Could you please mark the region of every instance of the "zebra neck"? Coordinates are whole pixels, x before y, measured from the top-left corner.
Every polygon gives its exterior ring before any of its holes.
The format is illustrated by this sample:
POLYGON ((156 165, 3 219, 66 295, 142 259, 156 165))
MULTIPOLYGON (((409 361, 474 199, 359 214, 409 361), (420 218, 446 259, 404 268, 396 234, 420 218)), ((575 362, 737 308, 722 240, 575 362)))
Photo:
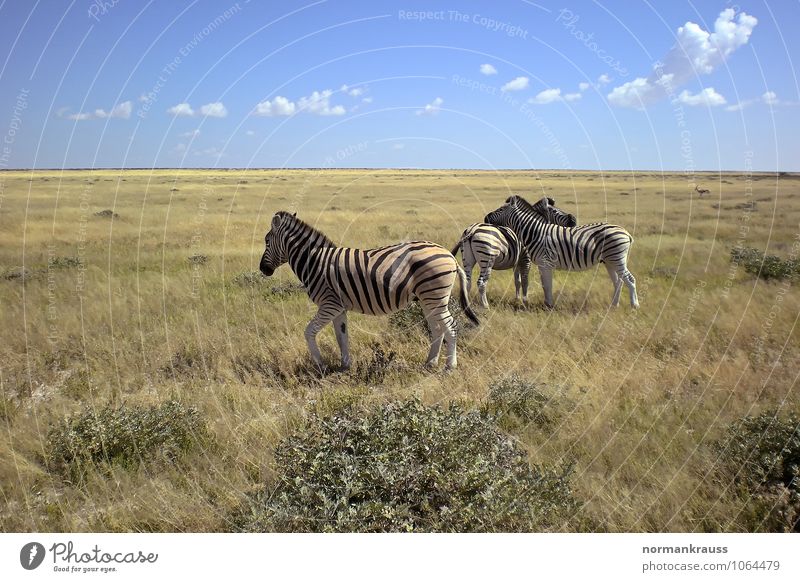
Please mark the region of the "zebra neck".
POLYGON ((511 219, 509 226, 517 235, 523 245, 529 250, 535 246, 537 242, 541 237, 542 233, 542 228, 544 224, 535 214, 524 214, 516 213, 511 219))
POLYGON ((294 273, 306 286, 318 271, 322 257, 320 252, 314 252, 325 248, 335 248, 335 244, 323 234, 318 232, 307 233, 288 242, 288 261, 294 273))

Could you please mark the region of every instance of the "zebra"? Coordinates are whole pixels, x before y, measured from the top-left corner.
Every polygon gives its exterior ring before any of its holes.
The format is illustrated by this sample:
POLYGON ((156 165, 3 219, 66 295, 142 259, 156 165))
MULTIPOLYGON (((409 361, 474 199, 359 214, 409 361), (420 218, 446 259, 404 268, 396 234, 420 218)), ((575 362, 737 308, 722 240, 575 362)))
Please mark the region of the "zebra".
POLYGON ((389 314, 402 308, 417 298, 431 330, 432 340, 426 363, 427 368, 437 365, 442 341, 447 345, 446 368, 456 368, 456 323, 449 309, 449 301, 456 276, 460 282, 460 305, 467 317, 477 326, 480 322, 471 307, 466 290, 466 275, 448 250, 436 244, 424 241, 405 242, 379 248, 364 250, 336 246, 326 235, 289 212, 279 211, 274 216, 265 238, 265 249, 260 262, 260 271, 270 277, 278 267, 287 262, 303 284, 310 298, 318 307, 318 311, 307 326, 304 334, 313 361, 321 369, 323 365, 316 337, 325 325, 332 322, 341 354, 342 368, 346 370, 351 364, 347 323, 347 311, 376 315, 389 314))
POLYGON ((634 276, 627 268, 627 257, 634 238, 622 227, 605 223, 596 223, 573 227, 565 227, 555 224, 548 224, 541 216, 551 216, 554 211, 549 198, 543 198, 533 205, 517 195, 507 199, 504 205, 487 215, 483 221, 491 224, 509 227, 516 232, 539 270, 547 308, 553 308, 552 281, 553 269, 585 270, 602 261, 605 265, 614 288, 611 306, 616 307, 619 303, 621 290, 623 283, 628 287, 632 308, 639 308, 634 276))
MULTIPOLYGON (((514 278, 516 299, 526 303, 528 294, 528 278, 531 262, 529 255, 515 233, 510 228, 483 223, 469 225, 464 231, 451 252, 455 257, 461 249, 464 269, 467 277, 467 292, 471 287, 472 270, 477 262, 481 268, 477 284, 482 307, 488 307, 486 288, 493 269, 497 270, 514 269, 514 278)), ((547 198, 553 209, 551 213, 542 216, 545 220, 552 221, 563 226, 575 226, 576 220, 574 216, 556 208, 553 198, 547 198)))

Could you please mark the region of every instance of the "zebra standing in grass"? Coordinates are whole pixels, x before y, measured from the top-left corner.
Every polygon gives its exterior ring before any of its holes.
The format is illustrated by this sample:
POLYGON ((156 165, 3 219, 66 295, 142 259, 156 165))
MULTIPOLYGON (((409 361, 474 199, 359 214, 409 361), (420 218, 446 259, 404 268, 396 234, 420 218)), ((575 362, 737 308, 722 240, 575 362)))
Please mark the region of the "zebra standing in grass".
MULTIPOLYGON (((472 272, 475 264, 479 264, 480 272, 477 283, 482 307, 488 307, 486 287, 493 270, 514 269, 514 276, 516 299, 526 302, 528 294, 528 279, 531 262, 529 255, 513 230, 507 227, 483 223, 479 223, 468 226, 451 252, 455 257, 461 249, 463 264, 467 279, 467 292, 471 287, 472 272)), ((548 198, 552 211, 541 215, 544 220, 565 226, 575 226, 576 220, 574 216, 556 208, 553 200, 548 198)))
POLYGON ((539 269, 545 296, 545 305, 553 307, 552 282, 553 269, 585 270, 600 262, 604 262, 614 287, 612 306, 618 305, 623 282, 628 288, 632 308, 639 308, 634 276, 627 268, 627 257, 634 238, 622 227, 603 223, 590 224, 571 228, 549 223, 541 217, 548 216, 554 211, 551 199, 545 198, 532 205, 519 196, 512 196, 506 200, 505 204, 485 217, 485 223, 508 227, 515 231, 524 244, 532 260, 539 269))
POLYGON ((368 250, 338 247, 325 235, 288 212, 280 211, 273 217, 271 227, 265 238, 265 249, 259 266, 264 275, 271 276, 281 264, 288 262, 319 310, 305 329, 305 336, 313 361, 322 368, 322 361, 316 337, 324 326, 332 321, 341 353, 343 369, 349 368, 351 363, 347 325, 347 311, 376 315, 389 314, 404 307, 416 297, 419 301, 432 333, 432 341, 426 364, 432 367, 437 363, 442 342, 447 346, 447 368, 456 368, 456 323, 448 307, 453 285, 457 275, 460 280, 460 305, 467 316, 475 325, 480 324, 470 306, 466 288, 466 276, 454 257, 444 247, 428 242, 414 241, 368 250))

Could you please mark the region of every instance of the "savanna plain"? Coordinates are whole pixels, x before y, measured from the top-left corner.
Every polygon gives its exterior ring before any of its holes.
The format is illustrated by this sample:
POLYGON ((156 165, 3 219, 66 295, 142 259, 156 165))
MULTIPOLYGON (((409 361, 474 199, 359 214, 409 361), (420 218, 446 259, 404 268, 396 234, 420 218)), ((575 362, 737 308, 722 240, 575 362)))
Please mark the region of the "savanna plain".
POLYGON ((396 531, 786 531, 798 528, 800 445, 797 429, 800 301, 795 286, 800 229, 800 177, 792 174, 720 173, 693 176, 709 193, 700 198, 685 175, 644 172, 356 170, 209 170, 5 171, 0 176, 0 525, 2 531, 396 531), (366 248, 422 238, 451 248, 463 230, 515 193, 535 201, 547 195, 582 224, 604 221, 624 226, 635 238, 627 266, 636 277, 641 309, 630 310, 624 289, 620 308, 608 307, 613 290, 603 267, 579 273, 555 272, 556 308, 544 309, 541 285, 533 269, 528 306, 516 302, 511 271, 494 271, 488 287, 490 309, 479 309, 474 285, 471 296, 482 325, 461 324, 456 371, 422 369, 429 339, 415 306, 390 318, 349 315, 353 368, 338 371, 338 349, 330 326, 318 338, 329 369, 320 372, 311 365, 302 331, 316 310, 287 264, 267 279, 257 271, 265 234, 275 211, 291 210, 344 246, 366 248), (772 276, 751 260, 759 251, 790 267, 772 276))

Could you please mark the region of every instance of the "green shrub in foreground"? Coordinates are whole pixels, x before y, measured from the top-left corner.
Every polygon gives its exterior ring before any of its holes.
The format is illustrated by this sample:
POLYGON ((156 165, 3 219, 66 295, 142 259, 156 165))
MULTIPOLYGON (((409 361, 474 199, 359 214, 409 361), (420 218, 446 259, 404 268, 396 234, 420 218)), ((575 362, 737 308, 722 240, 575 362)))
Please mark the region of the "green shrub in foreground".
POLYGON ((157 406, 144 407, 138 406, 107 407, 97 410, 87 407, 79 414, 62 422, 51 430, 48 441, 48 461, 51 466, 72 480, 79 481, 89 465, 107 463, 125 467, 135 467, 141 463, 161 458, 173 461, 183 452, 191 449, 201 441, 207 441, 208 433, 204 422, 196 409, 174 401, 169 401, 157 406))
POLYGON ((237 520, 239 528, 245 531, 375 532, 422 531, 434 532, 503 531, 527 531, 547 529, 575 507, 569 485, 569 469, 561 471, 530 466, 525 451, 499 430, 485 415, 453 405, 446 409, 425 406, 416 400, 386 405, 364 417, 350 409, 327 418, 312 420, 304 431, 283 440, 276 451, 277 484, 269 490, 254 496, 237 520))
POLYGON ((726 435, 717 445, 722 476, 727 479, 732 479, 738 490, 748 502, 744 510, 750 523, 747 529, 766 531, 800 530, 800 416, 791 413, 786 419, 782 419, 774 412, 765 412, 760 415, 747 417, 729 427, 726 435))

